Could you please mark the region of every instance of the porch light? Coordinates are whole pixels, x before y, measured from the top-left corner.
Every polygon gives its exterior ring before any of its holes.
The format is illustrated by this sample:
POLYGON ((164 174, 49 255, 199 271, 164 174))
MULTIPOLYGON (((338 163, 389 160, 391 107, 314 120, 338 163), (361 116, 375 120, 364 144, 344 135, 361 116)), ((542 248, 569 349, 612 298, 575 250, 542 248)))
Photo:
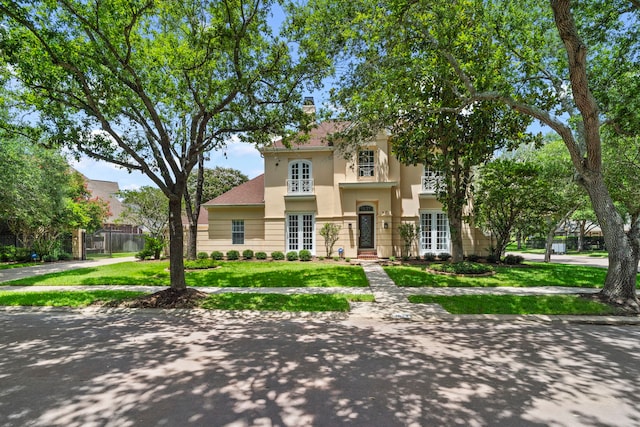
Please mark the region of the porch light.
POLYGON ((388 229, 388 224, 385 220, 385 222, 383 222, 383 225, 384 229, 388 229))
POLYGON ((351 230, 352 230, 352 223, 348 223, 348 229, 351 230))

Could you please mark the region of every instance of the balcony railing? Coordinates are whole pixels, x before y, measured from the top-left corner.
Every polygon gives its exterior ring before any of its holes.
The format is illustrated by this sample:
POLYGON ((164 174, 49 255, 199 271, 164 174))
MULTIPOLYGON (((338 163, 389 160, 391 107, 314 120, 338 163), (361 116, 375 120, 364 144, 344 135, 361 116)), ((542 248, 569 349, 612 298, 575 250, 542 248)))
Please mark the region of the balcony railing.
POLYGON ((287 179, 287 194, 313 194, 314 190, 314 179, 287 179))
POLYGON ((442 176, 436 173, 432 173, 422 177, 421 186, 421 192, 427 194, 435 194, 442 183, 442 176))

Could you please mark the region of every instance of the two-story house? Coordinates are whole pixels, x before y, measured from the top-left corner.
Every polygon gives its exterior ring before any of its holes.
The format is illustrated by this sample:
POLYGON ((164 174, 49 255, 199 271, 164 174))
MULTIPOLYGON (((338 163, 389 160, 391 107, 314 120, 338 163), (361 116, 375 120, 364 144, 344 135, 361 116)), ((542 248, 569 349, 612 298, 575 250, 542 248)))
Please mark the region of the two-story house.
MULTIPOLYGON (((250 249, 263 252, 309 250, 316 256, 325 256, 324 238, 318 233, 325 223, 334 223, 341 227, 340 237, 334 249, 342 248, 344 257, 383 258, 400 255, 403 244, 397 228, 402 223, 412 223, 420 226, 420 236, 411 254, 439 253, 450 252, 449 226, 447 216, 434 196, 439 175, 418 166, 403 166, 391 153, 389 135, 381 131, 374 140, 362 144, 353 160, 346 160, 326 138, 347 125, 342 122, 324 122, 311 132, 308 142, 288 148, 280 142, 262 150, 265 173, 204 204, 208 214, 208 227, 200 229, 198 249, 206 252, 250 249)), ((485 254, 490 244, 489 238, 478 229, 465 224, 463 231, 464 254, 485 254)))

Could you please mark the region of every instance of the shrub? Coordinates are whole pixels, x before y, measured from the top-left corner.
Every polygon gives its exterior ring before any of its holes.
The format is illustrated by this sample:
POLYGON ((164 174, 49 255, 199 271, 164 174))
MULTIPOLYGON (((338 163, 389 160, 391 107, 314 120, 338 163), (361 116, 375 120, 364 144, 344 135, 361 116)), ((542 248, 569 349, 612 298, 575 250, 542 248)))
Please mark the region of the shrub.
POLYGON ((255 255, 256 259, 260 260, 264 260, 267 259, 267 254, 264 252, 256 252, 255 255))
POLYGON ((298 260, 298 253, 295 251, 291 251, 286 254, 287 261, 293 261, 298 260))
POLYGON ((481 256, 476 254, 470 254, 467 256, 467 260, 470 262, 478 262, 481 258, 481 256))
POLYGON ((333 259, 335 261, 340 261, 340 257, 338 256, 334 256, 333 259))
POLYGON ((285 258, 285 256, 283 252, 279 251, 275 251, 271 253, 271 256, 272 260, 284 260, 285 258))
POLYGON ((402 258, 401 256, 402 261, 406 261, 405 262, 409 260, 409 256, 407 255, 402 255, 402 258))
POLYGON ((438 258, 442 261, 448 261, 451 257, 452 256, 448 253, 444 252, 438 255, 438 258))
POLYGON ((465 261, 461 262, 441 264, 435 264, 429 267, 433 270, 457 274, 480 274, 487 273, 493 271, 493 268, 489 265, 465 261))
POLYGON ((211 259, 216 260, 222 260, 224 256, 222 252, 218 251, 213 251, 211 254, 211 259))
POLYGON ((312 259, 312 255, 310 251, 308 250, 301 250, 299 253, 299 259, 302 261, 309 261, 312 259))
POLYGON ((254 253, 253 250, 249 249, 245 249, 247 250, 244 250, 242 254, 243 254, 243 258, 248 260, 253 258, 254 257, 254 253))
POLYGON ((240 255, 238 250, 231 250, 227 252, 226 255, 227 260, 238 260, 240 255))
POLYGON ((45 262, 53 262, 58 261, 58 256, 54 254, 47 254, 42 257, 42 260, 45 262))
POLYGON ((503 262, 508 265, 517 265, 522 264, 523 260, 524 262, 524 257, 517 255, 510 254, 506 256, 505 257, 503 261, 503 262))
POLYGON ((196 258, 199 260, 204 260, 209 258, 209 255, 205 252, 198 252, 196 258))
POLYGON ((351 259, 347 257, 346 259, 345 257, 345 261, 348 263, 350 263, 351 259))
POLYGON ((491 253, 486 258, 486 259, 488 263, 497 264, 499 260, 499 256, 498 258, 495 254, 491 253))
POLYGON ((393 262, 396 261, 396 257, 394 256, 390 256, 389 259, 389 261, 393 262))
POLYGON ((62 261, 67 261, 72 259, 72 255, 66 252, 60 252, 58 255, 58 259, 62 261))
POLYGON ((148 248, 146 246, 143 250, 135 254, 135 257, 141 260, 147 260, 154 256, 154 251, 148 248))
POLYGON ((196 260, 184 260, 184 269, 207 269, 216 267, 219 265, 215 261, 208 258, 199 258, 196 260))
POLYGON ((28 262, 32 260, 31 256, 32 252, 29 248, 16 248, 15 255, 15 261, 22 262, 28 262))
POLYGON ((423 259, 426 261, 432 262, 436 260, 436 256, 434 253, 428 252, 424 254, 423 259))
POLYGON ((153 237, 146 235, 144 236, 145 242, 143 251, 150 251, 154 258, 154 259, 159 260, 165 245, 165 240, 161 237, 153 237))
POLYGON ((1 246, 0 249, 0 261, 3 262, 12 262, 16 260, 16 253, 17 251, 15 246, 10 245, 8 246, 1 246))
POLYGON ((326 258, 324 256, 318 256, 318 260, 322 261, 326 258))

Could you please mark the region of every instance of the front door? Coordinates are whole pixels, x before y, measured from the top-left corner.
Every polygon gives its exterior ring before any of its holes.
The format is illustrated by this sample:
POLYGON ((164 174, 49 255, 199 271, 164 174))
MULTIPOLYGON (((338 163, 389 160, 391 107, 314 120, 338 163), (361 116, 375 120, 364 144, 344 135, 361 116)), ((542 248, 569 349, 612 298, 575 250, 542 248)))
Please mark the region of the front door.
POLYGON ((374 249, 374 214, 359 214, 359 248, 364 249, 374 249))

